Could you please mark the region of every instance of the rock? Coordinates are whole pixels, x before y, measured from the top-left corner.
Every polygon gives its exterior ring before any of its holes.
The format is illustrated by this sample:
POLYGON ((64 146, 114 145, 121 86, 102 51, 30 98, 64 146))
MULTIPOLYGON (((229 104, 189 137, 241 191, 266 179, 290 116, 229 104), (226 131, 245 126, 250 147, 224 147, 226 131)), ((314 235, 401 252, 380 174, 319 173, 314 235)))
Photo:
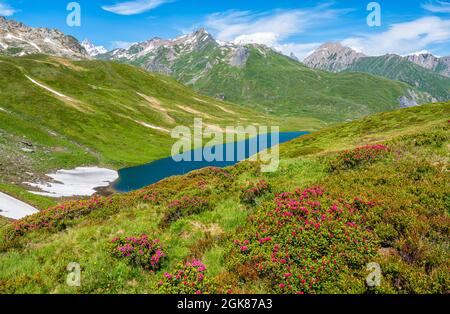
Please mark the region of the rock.
POLYGON ((29 27, 19 22, 0 17, 0 52, 14 56, 20 56, 39 53, 62 57, 78 59, 89 58, 88 54, 78 41, 78 40, 55 29, 41 28, 35 28, 29 27))
POLYGON ((22 151, 29 153, 34 153, 35 151, 31 149, 27 148, 21 148, 22 151))
POLYGON ((218 94, 214 97, 222 101, 224 101, 226 97, 224 94, 218 94))
POLYGON ((29 142, 25 141, 21 141, 21 143, 29 147, 33 147, 33 144, 29 142))
POLYGON ((400 107, 402 108, 406 108, 413 107, 418 105, 416 101, 411 99, 409 99, 405 96, 403 96, 399 98, 400 107))
POLYGON ((339 72, 344 70, 360 58, 365 57, 365 55, 354 50, 348 47, 345 47, 339 43, 326 43, 318 48, 314 53, 307 57, 303 62, 306 66, 311 68, 324 70, 334 72, 339 72))
POLYGON ((250 54, 247 48, 243 47, 238 47, 237 49, 233 51, 232 55, 229 62, 230 64, 231 65, 237 67, 243 67, 245 66, 247 61, 250 54))
POLYGON ((443 57, 439 58, 431 54, 427 53, 423 53, 421 54, 415 54, 409 55, 405 57, 407 60, 417 64, 427 69, 431 70, 447 77, 450 77, 450 57, 443 57))

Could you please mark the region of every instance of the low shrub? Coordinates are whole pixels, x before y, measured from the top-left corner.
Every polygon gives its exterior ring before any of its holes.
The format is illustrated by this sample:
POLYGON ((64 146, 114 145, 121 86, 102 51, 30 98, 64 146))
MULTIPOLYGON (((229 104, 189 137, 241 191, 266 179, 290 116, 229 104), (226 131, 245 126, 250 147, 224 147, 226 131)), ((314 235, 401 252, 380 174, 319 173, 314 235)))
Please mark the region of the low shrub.
POLYGON ((112 198, 95 196, 87 200, 74 201, 58 205, 39 212, 35 214, 13 222, 6 235, 9 240, 22 236, 33 231, 43 229, 57 231, 65 229, 68 222, 75 219, 86 215, 98 209, 113 208, 118 207, 118 203, 112 198))
MULTIPOLYGON (((343 199, 333 199, 325 194, 322 187, 314 187, 308 189, 279 194, 272 202, 265 204, 250 217, 250 223, 239 233, 228 251, 228 266, 231 271, 239 272, 245 264, 247 269, 253 269, 257 271, 259 277, 267 279, 271 284, 272 293, 313 293, 324 292, 324 285, 330 283, 340 273, 356 273, 362 270, 371 257, 375 256, 377 245, 376 236, 366 227, 366 211, 375 204, 357 198, 347 201, 343 199)), ((246 280, 247 274, 242 274, 241 280, 246 280)))
POLYGON ((240 197, 241 202, 248 204, 255 204, 257 198, 260 197, 265 194, 271 192, 271 188, 269 184, 264 180, 260 180, 260 181, 256 183, 253 187, 248 188, 243 188, 240 197))
POLYGON ((150 240, 148 235, 142 233, 142 235, 135 237, 134 236, 121 238, 122 237, 117 237, 111 240, 109 247, 110 252, 113 257, 126 260, 129 263, 133 265, 139 266, 147 270, 154 271, 158 270, 160 267, 162 262, 166 255, 163 251, 162 245, 158 239, 150 240))
POLYGON ((184 217, 192 215, 201 213, 208 210, 212 210, 212 207, 208 201, 198 197, 194 196, 195 197, 183 197, 180 199, 173 200, 167 207, 168 210, 162 219, 161 223, 161 227, 165 227, 178 220, 184 217))
POLYGON ((163 293, 170 294, 197 294, 214 293, 213 285, 206 277, 206 266, 199 260, 195 259, 184 264, 179 264, 173 274, 166 272, 163 277, 158 286, 159 290, 163 293))
POLYGON ((339 153, 337 157, 328 162, 328 169, 330 173, 335 171, 342 170, 354 169, 362 165, 369 164, 377 161, 387 157, 390 153, 390 149, 386 146, 381 144, 377 144, 373 145, 369 145, 360 147, 352 150, 346 150, 339 153))

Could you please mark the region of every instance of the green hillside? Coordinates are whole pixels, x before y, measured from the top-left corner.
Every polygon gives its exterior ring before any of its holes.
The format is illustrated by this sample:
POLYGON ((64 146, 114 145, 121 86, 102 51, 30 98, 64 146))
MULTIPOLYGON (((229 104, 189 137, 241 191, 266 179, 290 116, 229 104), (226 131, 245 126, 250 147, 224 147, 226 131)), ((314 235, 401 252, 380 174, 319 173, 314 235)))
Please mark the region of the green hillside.
POLYGON ((284 116, 308 116, 327 121, 344 121, 348 119, 355 119, 370 114, 399 108, 399 98, 407 94, 407 90, 412 88, 406 84, 360 73, 348 73, 338 74, 309 69, 296 61, 265 48, 257 48, 249 45, 250 54, 245 67, 239 68, 233 67, 227 64, 220 64, 212 68, 207 75, 199 78, 192 86, 202 93, 210 95, 224 95, 226 100, 251 106, 257 106, 266 112, 284 116))
POLYGON ((407 84, 363 73, 332 73, 311 69, 294 60, 263 45, 255 45, 237 46, 233 44, 218 44, 204 29, 173 40, 163 40, 156 38, 149 41, 136 44, 128 49, 118 49, 99 56, 98 58, 132 64, 146 69, 152 72, 160 72, 171 76, 182 83, 193 88, 203 94, 240 104, 282 117, 298 116, 315 118, 325 122, 338 122, 355 119, 371 114, 401 108, 400 98, 405 97, 418 103, 432 102, 432 98, 407 84))
POLYGON ((450 285, 449 225, 450 191, 448 165, 450 103, 440 103, 388 112, 325 129, 284 144, 280 147, 281 163, 277 172, 262 174, 258 163, 244 162, 226 169, 207 168, 184 176, 172 177, 137 192, 64 204, 2 227, 0 242, 0 293, 274 293, 448 293, 450 285), (382 277, 381 285, 373 289, 366 286, 367 264, 373 262, 380 264, 382 277), (80 287, 66 286, 67 265, 73 262, 80 263, 82 277, 80 287))
POLYGON ((450 78, 438 74, 413 63, 397 55, 385 55, 387 56, 373 57, 366 57, 358 59, 345 70, 348 72, 363 72, 381 76, 391 79, 405 82, 423 91, 428 93, 437 99, 441 101, 450 99, 450 78))
MULTIPOLYGON (((141 164, 160 158, 169 156, 173 141, 169 132, 177 125, 192 126, 194 117, 203 118, 203 123, 222 126, 254 123, 264 125, 279 125, 282 130, 311 130, 321 126, 321 122, 310 118, 281 120, 250 109, 200 95, 168 77, 148 72, 130 65, 99 61, 74 61, 48 56, 32 56, 18 58, 0 57, 0 184, 29 182, 50 170, 86 165, 100 165, 115 168, 141 164)), ((9 186, 12 194, 14 189, 9 186)))

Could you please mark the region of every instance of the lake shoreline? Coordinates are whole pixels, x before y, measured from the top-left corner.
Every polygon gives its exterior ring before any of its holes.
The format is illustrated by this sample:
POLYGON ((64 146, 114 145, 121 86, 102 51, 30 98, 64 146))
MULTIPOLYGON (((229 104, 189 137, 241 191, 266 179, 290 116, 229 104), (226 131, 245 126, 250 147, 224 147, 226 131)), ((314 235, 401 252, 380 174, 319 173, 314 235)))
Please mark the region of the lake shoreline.
MULTIPOLYGON (((172 176, 184 175, 192 171, 201 169, 207 167, 214 167, 223 168, 234 165, 255 155, 246 154, 250 151, 245 149, 245 158, 241 159, 237 158, 230 161, 207 161, 203 160, 195 161, 191 160, 185 161, 175 161, 172 156, 152 161, 148 163, 132 167, 123 168, 118 170, 119 178, 113 182, 107 187, 96 189, 100 195, 110 195, 116 193, 124 193, 134 191, 161 181, 172 176)), ((242 141, 228 143, 202 147, 185 152, 181 155, 190 155, 194 156, 196 151, 205 150, 205 148, 211 150, 220 147, 225 151, 232 146, 234 149, 233 154, 238 146, 243 144, 247 146, 249 142, 257 140, 259 144, 257 148, 256 154, 260 153, 264 150, 272 147, 270 133, 264 134, 260 134, 255 138, 246 139, 242 141), (259 147, 261 139, 267 136, 269 139, 265 146, 259 147)), ((278 145, 311 133, 307 131, 292 131, 290 132, 279 132, 279 136, 278 141, 273 145, 278 145)))

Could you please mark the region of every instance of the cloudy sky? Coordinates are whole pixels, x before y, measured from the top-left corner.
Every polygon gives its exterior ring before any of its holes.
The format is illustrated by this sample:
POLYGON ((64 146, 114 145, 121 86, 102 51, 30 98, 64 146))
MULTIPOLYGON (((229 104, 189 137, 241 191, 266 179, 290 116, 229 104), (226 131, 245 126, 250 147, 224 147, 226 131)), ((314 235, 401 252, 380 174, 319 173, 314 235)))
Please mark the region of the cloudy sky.
POLYGON ((370 55, 378 55, 388 53, 407 54, 428 51, 440 56, 450 55, 450 0, 377 0, 381 8, 381 26, 370 27, 367 23, 367 16, 371 13, 366 8, 371 1, 361 0, 320 1, 300 0, 146 0, 76 0, 81 6, 81 27, 69 27, 66 23, 68 0, 0 0, 0 16, 6 16, 34 27, 44 27, 57 28, 82 40, 89 37, 95 44, 104 46, 109 49, 117 47, 125 47, 131 43, 146 40, 153 37, 172 38, 204 27, 220 41, 252 42, 265 44, 288 54, 293 53, 301 59, 324 42, 337 41, 370 55))

